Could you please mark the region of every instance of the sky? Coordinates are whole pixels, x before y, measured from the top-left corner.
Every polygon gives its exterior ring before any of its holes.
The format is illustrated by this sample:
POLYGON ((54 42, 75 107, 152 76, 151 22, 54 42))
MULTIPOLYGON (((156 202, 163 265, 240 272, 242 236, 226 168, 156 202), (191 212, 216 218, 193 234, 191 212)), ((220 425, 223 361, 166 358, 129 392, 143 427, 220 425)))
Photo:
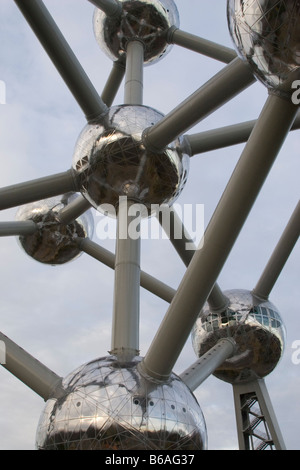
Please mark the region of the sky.
MULTIPOLYGON (((106 355, 110 347, 113 291, 113 271, 85 254, 64 266, 45 266, 31 259, 22 251, 15 237, 2 237, 0 241, 0 287, 1 291, 0 314, 2 332, 62 377, 89 360, 106 355)), ((0 104, 0 187, 65 171, 71 167, 75 142, 86 123, 84 115, 16 6, 11 0, 0 0, 0 78, 6 85, 6 104, 0 104)), ((293 131, 288 136, 234 246, 218 278, 220 289, 251 289, 255 286, 299 199, 299 131, 293 131)), ((277 368, 265 379, 277 418, 288 450, 300 449, 299 435, 300 429, 300 366, 295 359, 295 343, 300 340, 299 295, 299 242, 294 249, 270 295, 270 300, 276 305, 284 320, 287 332, 285 352, 277 368)), ((201 86, 225 65, 175 45, 163 60, 144 69, 144 103, 166 114, 201 86)), ((97 90, 101 94, 111 69, 111 61, 100 49, 95 40, 92 26, 93 6, 86 0, 46 0, 45 3, 97 90)), ((4 369, 0 367, 0 450, 34 450, 36 428, 44 404, 42 399, 4 369)), ((204 204, 205 226, 209 221, 243 149, 242 144, 191 157, 188 182, 178 201, 179 204, 204 204)), ((211 376, 195 392, 205 418, 208 432, 208 449, 215 450, 238 448, 231 386, 211 376)), ((177 0, 181 29, 233 48, 227 25, 225 0, 177 0)), ((267 89, 257 82, 186 133, 191 134, 257 118, 267 98, 267 89)), ((142 269, 176 289, 186 270, 169 240, 150 240, 142 241, 142 269)), ((169 305, 165 302, 141 288, 140 350, 144 357, 169 305)), ((196 357, 189 338, 174 368, 174 372, 179 374, 195 361, 196 357)), ((95 231, 93 240, 114 252, 114 240, 99 240, 97 228, 102 216, 93 211, 95 231)), ((0 212, 0 221, 14 220, 17 208, 0 212)), ((123 104, 123 83, 114 103, 123 104)))

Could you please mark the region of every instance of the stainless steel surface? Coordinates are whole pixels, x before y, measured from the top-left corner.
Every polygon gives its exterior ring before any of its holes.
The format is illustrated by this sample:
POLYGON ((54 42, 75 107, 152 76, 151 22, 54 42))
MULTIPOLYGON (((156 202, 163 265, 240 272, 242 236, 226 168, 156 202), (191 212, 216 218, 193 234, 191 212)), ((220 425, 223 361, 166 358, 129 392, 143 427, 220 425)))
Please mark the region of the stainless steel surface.
POLYGON ((256 0, 252 1, 236 0, 228 0, 228 19, 230 32, 240 56, 249 63, 258 79, 272 89, 279 89, 291 95, 291 81, 300 78, 300 5, 298 0, 256 0))
POLYGON ((77 142, 73 158, 73 167, 80 180, 82 193, 96 209, 103 211, 107 209, 110 214, 114 215, 121 196, 125 196, 132 200, 145 205, 149 211, 152 204, 171 204, 177 199, 183 188, 187 179, 189 164, 189 156, 178 151, 180 143, 179 139, 165 148, 163 152, 154 152, 145 149, 141 140, 144 129, 159 121, 163 117, 157 110, 144 106, 121 105, 112 107, 103 123, 88 125, 84 128, 77 142))
POLYGON ((229 48, 224 46, 194 35, 187 32, 179 29, 175 27, 171 27, 168 33, 167 38, 170 44, 175 44, 181 46, 185 48, 204 55, 213 58, 222 62, 227 63, 231 62, 236 56, 235 51, 229 48))
POLYGON ((90 362, 78 368, 63 380, 65 395, 57 399, 49 399, 41 416, 37 432, 36 443, 37 449, 54 450, 174 450, 178 451, 197 450, 205 449, 207 445, 206 427, 202 412, 195 397, 185 384, 173 373, 168 383, 156 383, 141 375, 138 369, 140 358, 136 358, 128 363, 119 363, 114 356, 108 356, 90 362))
POLYGON ((285 342, 285 329, 280 315, 276 307, 270 301, 263 301, 253 296, 248 290, 232 290, 223 292, 229 298, 229 304, 226 311, 221 314, 212 314, 209 307, 205 306, 199 316, 192 331, 192 339, 193 347, 197 355, 201 356, 222 338, 227 337, 233 338, 237 345, 236 354, 224 362, 222 366, 215 371, 214 376, 231 383, 240 383, 263 378, 275 368, 283 354, 285 342))
POLYGON ((144 61, 145 64, 155 63, 163 57, 171 48, 167 41, 166 33, 171 26, 179 26, 179 20, 177 8, 172 0, 120 0, 122 8, 121 16, 113 17, 107 17, 103 11, 96 9, 94 16, 94 30, 96 39, 102 50, 113 60, 120 58, 125 54, 128 41, 135 40, 139 40, 143 42, 145 48, 144 61))
POLYGON ((18 239, 21 246, 28 255, 41 263, 54 265, 63 264, 77 258, 81 253, 76 242, 76 237, 91 237, 93 234, 93 218, 91 212, 87 211, 75 220, 66 224, 60 222, 58 218, 59 212, 71 202, 77 196, 73 195, 67 195, 59 197, 52 198, 21 206, 18 211, 16 217, 17 221, 33 221, 37 226, 37 230, 32 234, 20 236, 18 239))

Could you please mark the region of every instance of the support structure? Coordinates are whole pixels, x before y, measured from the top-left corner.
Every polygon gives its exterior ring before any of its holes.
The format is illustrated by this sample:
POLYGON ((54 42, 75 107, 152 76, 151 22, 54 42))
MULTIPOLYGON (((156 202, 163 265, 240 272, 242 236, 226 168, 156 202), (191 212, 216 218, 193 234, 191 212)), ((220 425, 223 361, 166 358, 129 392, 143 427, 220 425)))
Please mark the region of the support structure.
POLYGON ((78 189, 72 170, 64 172, 13 185, 5 187, 0 189, 0 210, 3 210, 43 199, 60 195, 69 192, 76 192, 78 189))
MULTIPOLYGON (((197 248, 187 231, 175 210, 171 208, 164 207, 158 214, 159 221, 164 229, 167 235, 178 254, 186 266, 188 267, 197 249, 197 248)), ((207 300, 213 312, 217 313, 222 312, 226 309, 228 302, 227 298, 223 294, 217 283, 213 287, 207 300)))
MULTIPOLYGON (((87 0, 96 7, 95 36, 101 48, 112 53, 115 60, 101 95, 96 90, 42 0, 14 0, 80 107, 89 125, 80 141, 80 165, 74 169, 0 189, 0 211, 63 194, 61 202, 67 204, 69 193, 83 193, 49 219, 49 211, 38 221, 0 222, 0 237, 35 235, 31 244, 51 253, 50 263, 63 264, 78 255, 78 248, 114 270, 114 291, 110 356, 85 364, 64 380, 0 332, 0 364, 46 401, 50 400, 39 424, 37 448, 115 449, 152 448, 204 449, 206 445, 206 429, 201 410, 192 393, 212 374, 233 384, 233 389, 239 445, 240 450, 286 449, 264 380, 251 379, 268 373, 262 366, 264 360, 275 354, 257 345, 268 329, 283 346, 282 324, 276 311, 253 304, 253 298, 267 300, 272 289, 299 237, 300 229, 300 202, 295 210, 255 288, 241 299, 226 297, 217 282, 222 269, 256 200, 289 131, 300 128, 300 115, 288 89, 268 82, 269 96, 258 119, 191 135, 183 134, 255 82, 257 70, 247 54, 247 60, 240 59, 232 49, 178 29, 177 7, 172 0, 135 1, 87 0), (244 142, 245 147, 198 247, 194 243, 174 210, 168 207, 186 183, 187 167, 184 153, 190 156, 244 142), (224 68, 160 120, 142 118, 144 64, 156 62, 164 56, 170 43, 227 64, 224 68), (146 194, 150 203, 166 201, 167 222, 165 226, 164 212, 159 212, 159 221, 187 269, 177 291, 141 270, 141 225, 144 207, 141 202, 146 194), (92 206, 84 195, 95 205, 111 201, 117 213, 116 254, 111 253, 84 236, 89 230, 70 228, 71 223, 92 206), (140 293, 141 285, 170 304, 144 359, 139 357, 140 293), (206 352, 179 376, 172 372, 199 315, 199 342, 206 352), (119 122, 111 120, 108 114, 124 78, 124 109, 116 105, 115 112, 119 122), (260 371, 251 370, 248 360, 251 355, 259 365, 260 371), (59 251, 71 253, 70 257, 54 258, 59 251), (219 369, 226 360, 223 369, 229 368, 229 375, 222 375, 219 369), (232 374, 241 367, 247 374, 232 374), (90 398, 94 404, 91 424, 90 398), (209 309, 203 313, 204 302, 209 303, 209 309), (241 351, 238 336, 243 337, 241 351), (136 126, 126 128, 131 120, 136 126)), ((238 5, 228 0, 228 11, 238 5)), ((292 12, 284 5, 286 17, 292 12)), ((265 21, 268 12, 256 21, 265 21)), ((286 51, 292 45, 289 36, 286 51)), ((252 51, 255 57, 258 41, 252 51)), ((244 15, 243 1, 239 0, 244 15)))
POLYGON ((208 40, 204 39, 175 27, 172 27, 168 32, 168 42, 171 44, 175 44, 190 50, 201 54, 220 61, 225 63, 229 63, 237 57, 235 51, 227 47, 220 45, 208 40))
MULTIPOLYGON (((191 157, 195 155, 239 144, 247 142, 256 123, 256 120, 253 120, 227 126, 220 128, 184 136, 184 142, 185 150, 191 157)), ((298 130, 300 127, 300 114, 299 111, 292 126, 291 130, 298 130)))
MULTIPOLYGON (((87 238, 79 238, 75 241, 77 241, 79 249, 83 251, 95 259, 99 261, 112 269, 114 269, 116 261, 115 255, 109 251, 87 238)), ((140 275, 140 285, 147 290, 160 298, 165 301, 169 303, 171 302, 176 292, 173 288, 155 278, 149 274, 141 270, 140 275)))
POLYGON ((12 222, 0 222, 0 236, 13 236, 30 235, 34 233, 38 228, 36 224, 32 221, 14 221, 12 222))
POLYGON ((125 198, 120 198, 118 213, 118 222, 115 266, 114 299, 112 336, 111 354, 116 355, 120 361, 128 361, 139 354, 139 331, 140 297, 139 293, 140 281, 140 237, 133 238, 129 232, 130 224, 136 221, 136 214, 130 217, 130 202, 125 198))
POLYGON ((300 235, 300 203, 299 201, 282 235, 258 282, 253 290, 253 294, 259 298, 264 299, 268 299, 269 295, 277 280, 300 235))
POLYGON ((225 67, 205 84, 172 111, 165 116, 161 121, 145 131, 144 136, 144 142, 147 147, 160 150, 204 118, 231 99, 255 81, 252 73, 249 67, 240 59, 236 58, 225 67))
POLYGON ((159 329, 141 365, 144 371, 151 376, 161 380, 167 380, 188 337, 197 316, 217 279, 222 268, 273 164, 280 149, 294 121, 298 109, 290 102, 275 95, 270 95, 264 107, 255 127, 207 228, 202 249, 197 252, 193 258, 159 329), (171 340, 165 341, 167 335, 171 340))
POLYGON ((93 5, 100 9, 109 17, 117 17, 122 11, 122 9, 119 1, 117 0, 89 0, 93 5))
POLYGON ((213 347, 182 373, 181 372, 180 377, 192 391, 195 391, 217 368, 221 366, 225 360, 229 358, 234 354, 235 348, 235 343, 233 339, 229 338, 223 338, 217 342, 217 344, 213 347))
POLYGON ((2 366, 29 387, 46 401, 50 398, 57 398, 63 394, 64 392, 62 385, 62 378, 53 372, 6 336, 0 332, 0 340, 5 346, 5 362, 2 366))
POLYGON ((30 25, 39 40, 56 67, 58 71, 81 108, 89 122, 102 117, 107 111, 107 107, 103 102, 88 77, 45 6, 41 0, 32 0, 25 2, 22 0, 15 0, 15 2, 30 25))
POLYGON ((263 450, 268 449, 285 450, 285 445, 264 380, 257 380, 245 384, 233 385, 234 399, 237 425, 239 448, 241 450, 263 450))

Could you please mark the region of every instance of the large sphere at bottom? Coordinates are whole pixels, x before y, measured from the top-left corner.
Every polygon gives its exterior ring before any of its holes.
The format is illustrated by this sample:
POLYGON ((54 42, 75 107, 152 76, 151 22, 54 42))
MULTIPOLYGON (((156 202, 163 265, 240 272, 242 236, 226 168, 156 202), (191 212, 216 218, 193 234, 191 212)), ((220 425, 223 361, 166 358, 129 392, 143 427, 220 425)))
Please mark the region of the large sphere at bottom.
POLYGON ((276 307, 271 302, 258 299, 249 291, 237 289, 223 292, 229 301, 227 310, 220 314, 212 313, 207 303, 192 329, 192 342, 195 353, 200 357, 216 344, 219 339, 226 337, 231 337, 235 340, 237 347, 236 353, 228 359, 215 371, 214 375, 227 382, 234 383, 240 383, 263 378, 274 369, 282 357, 285 341, 285 329, 281 318, 276 307))
POLYGON ((83 196, 99 211, 114 216, 120 197, 125 197, 145 206, 145 213, 154 212, 151 207, 164 204, 171 205, 180 194, 186 182, 189 168, 189 157, 180 150, 180 141, 176 140, 161 151, 153 151, 146 148, 143 144, 143 131, 160 121, 164 115, 149 107, 143 106, 120 105, 112 107, 101 122, 87 125, 80 135, 76 144, 73 159, 73 167, 80 182, 80 189, 83 196))
POLYGON ((155 383, 141 375, 138 368, 139 358, 134 358, 130 363, 121 363, 113 356, 107 356, 90 362, 80 367, 64 379, 65 395, 58 399, 49 399, 41 416, 37 432, 36 447, 41 450, 205 450, 207 440, 205 422, 197 400, 180 378, 173 374, 167 383, 155 383))
POLYGON ((228 20, 230 33, 240 56, 249 63, 256 77, 268 87, 288 94, 292 93, 291 82, 300 78, 300 4, 298 0, 254 0, 250 1, 238 0, 228 0, 228 20))

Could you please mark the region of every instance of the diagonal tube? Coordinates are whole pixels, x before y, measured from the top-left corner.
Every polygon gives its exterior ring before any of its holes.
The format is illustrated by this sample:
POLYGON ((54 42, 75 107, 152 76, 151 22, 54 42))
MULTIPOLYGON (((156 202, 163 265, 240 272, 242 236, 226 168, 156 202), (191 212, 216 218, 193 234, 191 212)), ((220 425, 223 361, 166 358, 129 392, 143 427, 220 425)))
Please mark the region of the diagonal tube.
POLYGON ((183 381, 190 389, 192 391, 196 390, 209 376, 215 372, 215 370, 223 364, 225 360, 229 359, 234 353, 236 349, 236 344, 232 338, 223 338, 217 342, 215 346, 214 346, 203 355, 193 364, 180 374, 180 377, 183 381))
POLYGON ((0 189, 0 210, 2 210, 36 201, 70 192, 76 192, 78 189, 76 179, 72 170, 68 170, 68 171, 37 179, 5 187, 0 189))
POLYGON ((254 82, 255 79, 248 65, 238 58, 236 58, 226 66, 193 94, 184 101, 172 111, 165 116, 162 120, 150 128, 146 129, 143 137, 145 146, 156 151, 161 150, 179 136, 220 107, 254 82))
POLYGON ((34 222, 29 220, 30 221, 20 221, 4 222, 0 222, 0 236, 24 236, 33 234, 34 232, 38 230, 38 226, 34 222))
POLYGON ((66 205, 64 208, 60 210, 56 216, 56 217, 59 221, 61 223, 66 225, 72 222, 82 215, 86 211, 91 208, 91 205, 87 199, 86 199, 81 195, 79 195, 76 199, 66 205))
POLYGON ((114 17, 119 16, 122 12, 122 8, 121 3, 117 0, 89 0, 93 5, 100 9, 109 17, 114 17))
POLYGON ((254 129, 248 141, 206 230, 202 248, 196 252, 182 280, 170 306, 145 357, 140 366, 143 372, 159 380, 167 380, 188 337, 195 321, 220 273, 227 258, 237 238, 258 195, 296 116, 297 108, 289 101, 274 95, 270 95, 267 100, 254 129))
POLYGON ((112 105, 115 98, 119 89, 125 74, 125 63, 123 58, 120 59, 115 61, 114 60, 112 69, 101 95, 101 98, 105 104, 109 107, 112 105))
POLYGON ((0 331, 0 341, 3 346, 4 344, 4 360, 1 365, 5 368, 40 396, 46 401, 50 398, 57 398, 63 394, 64 390, 62 386, 62 378, 57 375, 2 333, 0 331))
POLYGON ((63 79, 81 108, 89 122, 102 117, 107 111, 107 106, 104 104, 90 80, 54 21, 47 9, 41 0, 15 0, 15 2, 41 43, 63 79))
MULTIPOLYGON (((198 154, 219 149, 238 144, 244 143, 248 140, 257 120, 252 120, 241 123, 223 127, 190 135, 185 135, 183 145, 187 154, 191 157, 198 154)), ((291 129, 292 130, 296 130, 300 128, 300 114, 299 111, 291 129)))
MULTIPOLYGON (((176 212, 172 207, 165 206, 160 208, 158 215, 159 221, 175 249, 186 266, 188 267, 197 249, 194 243, 176 212)), ((213 287, 207 299, 211 309, 212 310, 217 313, 222 312, 227 308, 228 300, 223 294, 217 282, 213 287)))
POLYGON ((211 41, 202 38, 187 32, 183 31, 173 25, 169 30, 167 34, 167 41, 171 44, 175 44, 190 50, 201 54, 220 61, 225 63, 229 63, 237 57, 237 55, 235 51, 229 48, 211 41))
POLYGON ((260 278, 252 292, 256 296, 262 299, 268 299, 269 295, 275 284, 283 268, 295 245, 299 237, 300 231, 300 203, 299 201, 286 227, 267 264, 260 278))

